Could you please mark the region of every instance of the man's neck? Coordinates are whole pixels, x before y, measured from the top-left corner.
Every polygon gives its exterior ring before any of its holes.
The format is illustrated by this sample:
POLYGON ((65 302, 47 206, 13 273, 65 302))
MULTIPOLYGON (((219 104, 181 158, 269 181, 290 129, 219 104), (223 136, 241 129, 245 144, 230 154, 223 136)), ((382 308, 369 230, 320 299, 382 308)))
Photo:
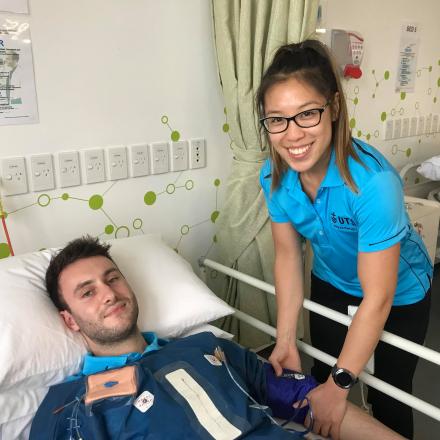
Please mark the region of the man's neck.
POLYGON ((88 344, 89 350, 96 356, 116 356, 120 355, 134 352, 143 353, 143 352, 147 346, 147 343, 144 338, 141 332, 138 329, 135 333, 122 341, 109 344, 100 344, 90 340, 86 340, 88 344))

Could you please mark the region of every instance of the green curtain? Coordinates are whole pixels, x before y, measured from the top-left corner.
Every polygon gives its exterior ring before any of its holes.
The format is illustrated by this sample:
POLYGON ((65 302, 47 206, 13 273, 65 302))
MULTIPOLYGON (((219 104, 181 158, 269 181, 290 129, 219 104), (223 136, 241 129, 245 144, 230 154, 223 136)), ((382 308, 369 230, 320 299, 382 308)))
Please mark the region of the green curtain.
MULTIPOLYGON (((286 43, 301 41, 314 35, 318 9, 318 0, 212 0, 214 37, 219 73, 230 131, 233 158, 230 177, 227 183, 225 200, 218 219, 217 244, 219 262, 273 284, 272 272, 274 255, 269 221, 263 195, 258 182, 259 171, 263 162, 268 156, 268 148, 261 139, 257 113, 254 107, 254 98, 264 71, 269 64, 276 49, 286 43)), ((263 321, 274 325, 276 317, 274 297, 227 277, 218 276, 210 281, 213 289, 230 304, 263 321)), ((223 324, 224 328, 236 334, 240 343, 249 347, 257 347, 270 342, 268 336, 233 318, 228 318, 223 324)))

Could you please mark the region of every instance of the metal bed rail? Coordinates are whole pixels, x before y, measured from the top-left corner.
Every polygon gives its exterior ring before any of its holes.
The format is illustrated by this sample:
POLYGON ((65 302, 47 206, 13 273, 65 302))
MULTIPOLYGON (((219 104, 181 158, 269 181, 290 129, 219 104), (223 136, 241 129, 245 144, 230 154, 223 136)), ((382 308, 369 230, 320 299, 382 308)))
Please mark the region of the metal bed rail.
MULTIPOLYGON (((435 419, 440 421, 440 408, 428 403, 385 382, 364 371, 359 376, 360 380, 370 386, 435 419)), ((440 353, 428 348, 391 333, 383 331, 380 339, 385 342, 438 365, 440 365, 440 353)), ((275 286, 228 267, 209 259, 200 259, 200 266, 205 266, 225 274, 268 293, 275 294, 275 286)), ((303 307, 307 309, 347 326, 351 324, 351 318, 348 316, 316 303, 307 299, 304 299, 303 307)), ((276 337, 276 329, 269 325, 236 309, 234 316, 271 336, 276 337)), ((297 340, 297 345, 300 350, 309 355, 329 365, 334 365, 336 358, 325 353, 302 341, 297 340)))

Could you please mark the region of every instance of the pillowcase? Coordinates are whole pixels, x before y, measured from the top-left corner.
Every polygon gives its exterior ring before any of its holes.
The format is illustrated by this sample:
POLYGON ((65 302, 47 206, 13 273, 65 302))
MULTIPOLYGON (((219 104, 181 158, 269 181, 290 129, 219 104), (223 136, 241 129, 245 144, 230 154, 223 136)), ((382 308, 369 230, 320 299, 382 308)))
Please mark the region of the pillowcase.
MULTIPOLYGON (((62 381, 67 375, 72 374, 79 369, 82 357, 87 350, 81 336, 70 331, 64 324, 61 317, 52 303, 45 289, 44 277, 46 268, 53 253, 50 249, 0 260, 0 301, 1 305, 0 314, 0 393, 19 387, 23 389, 45 386, 62 381)), ((1 417, 5 413, 2 406, 1 417)))
POLYGON ((440 180, 440 155, 431 158, 421 163, 421 165, 417 168, 417 172, 426 178, 437 181, 440 180))
MULTIPOLYGON (((27 415, 35 413, 48 386, 62 381, 66 376, 74 374, 79 370, 86 347, 81 336, 67 329, 45 290, 44 277, 47 266, 55 250, 46 250, 0 260, 0 303, 0 360, 0 429, 7 429, 2 424, 10 420, 25 419, 27 415)), ((139 315, 138 324, 141 330, 156 331, 160 337, 176 337, 210 321, 232 314, 234 310, 214 294, 194 273, 190 264, 164 243, 156 236, 143 235, 111 241, 111 255, 135 292, 139 303, 139 315)))
POLYGON ((128 238, 108 241, 112 246, 110 250, 112 257, 128 281, 136 295, 139 305, 139 313, 138 324, 141 331, 154 331, 161 337, 178 337, 193 328, 233 313, 234 309, 229 306, 212 292, 197 276, 193 271, 191 265, 172 249, 155 236, 136 236, 128 238))

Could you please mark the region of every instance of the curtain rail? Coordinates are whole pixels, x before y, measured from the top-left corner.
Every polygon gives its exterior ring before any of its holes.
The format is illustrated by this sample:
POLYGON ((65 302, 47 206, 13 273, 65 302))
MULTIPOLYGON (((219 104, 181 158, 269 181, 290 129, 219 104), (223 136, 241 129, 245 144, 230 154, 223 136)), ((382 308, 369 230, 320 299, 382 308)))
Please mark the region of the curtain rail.
MULTIPOLYGON (((440 366, 440 353, 434 350, 415 343, 399 336, 385 331, 383 331, 380 339, 385 342, 440 366)), ((200 259, 199 265, 209 267, 255 287, 268 293, 275 294, 275 289, 273 285, 228 267, 209 259, 200 259)), ((344 325, 349 326, 351 322, 351 318, 347 315, 338 312, 307 299, 304 298, 303 307, 311 311, 319 314, 344 325)))

